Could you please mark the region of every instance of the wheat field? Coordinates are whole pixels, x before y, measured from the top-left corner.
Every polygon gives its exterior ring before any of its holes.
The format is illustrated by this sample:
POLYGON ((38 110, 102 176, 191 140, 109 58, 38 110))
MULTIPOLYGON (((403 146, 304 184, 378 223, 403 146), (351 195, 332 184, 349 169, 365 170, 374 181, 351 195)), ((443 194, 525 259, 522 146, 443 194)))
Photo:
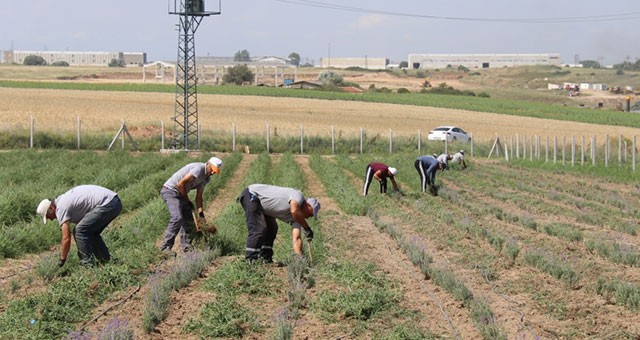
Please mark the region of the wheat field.
MULTIPOLYGON (((200 131, 231 132, 234 125, 237 134, 265 134, 268 124, 270 133, 282 136, 298 136, 303 128, 305 136, 330 136, 333 127, 337 137, 358 137, 361 128, 369 136, 377 135, 386 138, 391 130, 394 136, 417 136, 419 130, 425 140, 428 131, 437 125, 458 125, 470 133, 476 141, 492 141, 496 136, 530 136, 567 138, 596 137, 597 142, 604 141, 606 135, 612 138, 622 134, 626 139, 640 134, 640 129, 625 127, 600 125, 439 108, 404 105, 327 100, 198 94, 200 131)), ((131 128, 159 127, 163 122, 167 130, 173 127, 174 103, 174 93, 148 93, 0 88, 0 95, 3 99, 0 114, 3 118, 0 122, 0 131, 29 130, 32 116, 36 131, 75 132, 80 118, 83 133, 102 132, 116 132, 123 120, 131 128)))

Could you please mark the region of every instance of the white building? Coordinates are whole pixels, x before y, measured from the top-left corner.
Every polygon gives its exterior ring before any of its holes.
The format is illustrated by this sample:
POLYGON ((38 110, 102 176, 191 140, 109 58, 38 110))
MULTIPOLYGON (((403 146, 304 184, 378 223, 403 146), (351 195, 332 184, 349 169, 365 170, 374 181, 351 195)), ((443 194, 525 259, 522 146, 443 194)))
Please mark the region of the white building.
POLYGON ((23 64, 25 58, 31 55, 40 56, 49 64, 61 61, 67 62, 71 66, 108 66, 113 59, 121 61, 126 65, 142 65, 146 63, 146 52, 91 52, 69 51, 23 51, 5 50, 3 53, 3 63, 23 64))
POLYGON ((542 65, 548 65, 561 66, 560 54, 408 54, 408 67, 411 69, 436 69, 445 68, 448 66, 454 67, 463 66, 469 68, 493 68, 523 66, 542 65))
POLYGON ((356 67, 364 69, 377 70, 382 70, 386 69, 390 59, 384 58, 356 57, 354 58, 320 58, 320 68, 336 68, 345 69, 351 67, 356 67))

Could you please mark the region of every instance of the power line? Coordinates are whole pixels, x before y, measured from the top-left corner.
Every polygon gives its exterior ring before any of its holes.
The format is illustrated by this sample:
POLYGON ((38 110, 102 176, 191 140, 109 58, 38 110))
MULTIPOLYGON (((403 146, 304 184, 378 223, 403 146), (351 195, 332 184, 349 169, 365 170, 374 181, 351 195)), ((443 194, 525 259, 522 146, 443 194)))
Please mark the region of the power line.
POLYGON ((492 18, 470 17, 440 16, 388 11, 365 8, 347 6, 336 4, 317 1, 301 0, 274 0, 279 2, 303 6, 330 9, 351 12, 375 14, 404 17, 409 17, 427 19, 462 21, 489 22, 514 23, 530 23, 534 24, 547 23, 568 23, 591 22, 622 21, 620 20, 635 20, 640 19, 640 12, 619 13, 613 14, 588 16, 570 17, 527 18, 492 18))

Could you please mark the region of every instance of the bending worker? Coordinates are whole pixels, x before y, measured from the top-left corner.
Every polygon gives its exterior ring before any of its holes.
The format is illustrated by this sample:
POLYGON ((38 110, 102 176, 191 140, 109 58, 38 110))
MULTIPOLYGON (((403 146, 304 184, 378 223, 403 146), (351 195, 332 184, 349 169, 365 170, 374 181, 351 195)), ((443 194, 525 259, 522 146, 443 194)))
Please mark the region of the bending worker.
POLYGON ((435 184, 437 170, 444 170, 446 166, 444 162, 441 162, 431 155, 419 156, 414 163, 414 165, 420 176, 421 180, 421 189, 423 193, 426 192, 426 186, 429 185, 431 193, 437 192, 435 184))
POLYGON ((321 206, 316 198, 305 198, 301 191, 292 188, 261 184, 253 184, 246 187, 238 198, 244 210, 248 231, 246 246, 246 259, 250 261, 262 260, 266 263, 273 263, 273 246, 278 229, 277 219, 292 225, 293 252, 302 256, 302 249, 301 228, 304 232, 306 238, 310 243, 313 238, 313 232, 305 219, 312 216, 316 219, 321 206))
POLYGON ((183 252, 189 251, 191 242, 189 235, 193 233, 193 220, 192 211, 197 209, 197 213, 202 225, 206 224, 206 221, 203 208, 203 194, 205 186, 209 183, 213 174, 220 174, 223 161, 216 157, 212 157, 205 163, 198 162, 190 163, 186 165, 173 174, 164 184, 161 190, 161 195, 167 206, 170 216, 170 218, 164 235, 164 239, 160 247, 161 251, 175 255, 172 250, 177 234, 180 233, 180 247, 183 252), (190 200, 188 194, 192 189, 196 189, 196 202, 195 206, 190 200))
POLYGON ((461 164, 463 169, 464 169, 467 167, 464 159, 464 150, 460 150, 452 156, 452 162, 455 163, 461 164))
POLYGON ((55 199, 45 199, 41 201, 36 210, 37 214, 42 215, 44 224, 49 220, 57 219, 62 231, 61 248, 61 254, 58 264, 61 268, 66 262, 70 248, 72 233, 77 246, 79 259, 84 266, 95 265, 94 258, 101 263, 108 262, 110 258, 109 250, 101 236, 102 231, 119 215, 122 209, 122 205, 117 193, 97 185, 81 185, 71 189, 55 199), (75 229, 71 232, 71 223, 76 223, 75 229))
POLYGON ((374 162, 368 164, 366 169, 365 176, 365 180, 363 190, 363 194, 365 197, 368 193, 369 187, 373 178, 380 182, 380 193, 387 193, 387 178, 389 178, 393 184, 394 190, 399 191, 399 188, 396 182, 394 177, 397 173, 397 169, 392 167, 388 167, 385 163, 374 162))

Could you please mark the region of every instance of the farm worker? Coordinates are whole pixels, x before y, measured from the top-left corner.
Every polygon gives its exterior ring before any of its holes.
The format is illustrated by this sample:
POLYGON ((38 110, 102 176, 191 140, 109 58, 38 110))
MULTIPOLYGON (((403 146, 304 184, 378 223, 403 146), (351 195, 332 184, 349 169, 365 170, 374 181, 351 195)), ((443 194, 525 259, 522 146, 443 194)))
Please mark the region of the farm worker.
POLYGON ((94 264, 94 258, 103 263, 110 261, 110 254, 101 234, 111 221, 119 215, 122 209, 122 205, 117 193, 97 185, 79 185, 54 199, 45 199, 41 201, 36 210, 37 214, 42 215, 44 224, 49 220, 57 219, 62 231, 61 248, 61 254, 58 264, 61 268, 66 262, 70 248, 72 233, 78 249, 78 255, 83 265, 89 266, 94 264), (75 229, 71 232, 71 223, 76 224, 75 229))
POLYGON ((467 168, 466 167, 466 164, 464 158, 464 150, 460 150, 452 156, 452 162, 455 163, 461 164, 463 169, 467 168))
POLYGON ((316 220, 320 209, 320 202, 315 198, 305 198, 301 191, 292 188, 261 184, 252 184, 243 190, 237 201, 243 206, 248 230, 248 235, 246 243, 246 260, 251 261, 261 260, 267 263, 273 262, 273 246, 278 230, 277 219, 292 225, 293 252, 302 256, 302 245, 301 232, 304 231, 306 239, 311 242, 313 238, 313 232, 306 219, 313 216, 316 220))
POLYGON ((366 169, 365 176, 365 180, 363 190, 363 195, 366 196, 368 192, 372 179, 376 179, 380 184, 380 193, 387 193, 387 179, 388 177, 391 181, 395 190, 399 192, 399 188, 396 182, 394 177, 397 173, 397 169, 393 167, 390 167, 383 163, 377 162, 373 162, 368 164, 366 169))
POLYGON ((436 157, 437 161, 444 164, 444 169, 442 170, 447 170, 449 161, 450 160, 452 159, 452 155, 451 155, 447 153, 443 153, 436 157))
POLYGON ((437 193, 435 183, 437 169, 443 171, 445 168, 445 163, 437 160, 436 158, 431 155, 419 156, 414 163, 414 165, 420 176, 421 180, 421 189, 423 193, 426 192, 426 186, 429 185, 431 193, 437 193))
POLYGON ((162 197, 166 204, 170 215, 170 218, 164 235, 164 239, 160 247, 161 251, 168 254, 175 255, 172 250, 176 237, 180 232, 180 247, 183 252, 189 251, 191 242, 189 234, 193 233, 193 218, 192 213, 197 207, 197 213, 202 225, 206 224, 206 221, 203 208, 203 194, 205 186, 209 183, 213 174, 220 174, 223 161, 216 157, 212 157, 205 163, 199 162, 189 163, 173 174, 164 184, 160 192, 162 197), (196 204, 194 205, 189 198, 188 194, 192 189, 196 189, 196 204))

